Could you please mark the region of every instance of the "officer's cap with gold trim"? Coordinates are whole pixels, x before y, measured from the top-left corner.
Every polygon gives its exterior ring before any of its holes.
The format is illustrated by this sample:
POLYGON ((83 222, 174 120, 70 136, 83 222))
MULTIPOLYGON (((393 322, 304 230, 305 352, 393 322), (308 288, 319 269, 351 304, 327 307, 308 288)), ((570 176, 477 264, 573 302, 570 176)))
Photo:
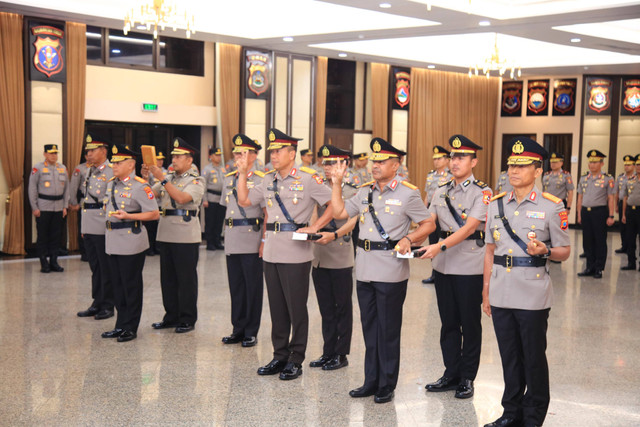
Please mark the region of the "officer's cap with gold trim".
POLYGON ((640 165, 640 154, 639 154, 635 156, 635 164, 636 166, 640 165))
POLYGON ((587 152, 587 157, 589 162, 601 162, 607 156, 598 150, 592 149, 587 152))
POLYGON ((331 163, 338 160, 347 160, 351 158, 351 154, 350 152, 331 145, 324 145, 318 150, 322 155, 323 163, 331 163))
POLYGON ((44 152, 46 153, 55 154, 59 152, 57 144, 45 144, 44 147, 44 152))
POLYGON ((437 145, 433 147, 433 154, 432 158, 435 159, 443 157, 446 157, 450 155, 450 151, 446 150, 444 147, 437 145))
POLYGON ((134 159, 134 161, 139 154, 131 150, 127 146, 120 144, 114 144, 111 149, 111 162, 116 163, 121 162, 125 160, 134 159))
POLYGON ((449 141, 449 145, 452 147, 451 151, 451 155, 456 154, 475 154, 479 150, 483 148, 476 144, 468 138, 461 134, 457 134, 450 137, 449 141))
POLYGON ((184 154, 194 156, 197 152, 197 150, 186 142, 185 140, 180 137, 175 137, 172 143, 173 149, 170 154, 173 155, 179 155, 184 154))
POLYGON ((300 151, 300 155, 301 157, 305 155, 310 154, 312 155, 313 154, 310 149, 304 149, 300 151))
POLYGON ((364 160, 369 158, 369 154, 365 152, 362 153, 354 154, 353 158, 357 160, 364 160))
POLYGON ((636 158, 634 156, 630 155, 626 155, 623 157, 624 165, 634 165, 635 163, 636 158))
POLYGON ((301 139, 292 137, 287 135, 279 130, 275 128, 271 128, 268 132, 267 136, 270 144, 266 150, 273 150, 282 148, 288 146, 297 147, 298 143, 301 139))
POLYGON ((550 156, 549 161, 553 163, 554 162, 560 162, 564 161, 564 155, 560 153, 553 152, 550 156))
POLYGON ((549 157, 549 154, 545 148, 532 139, 522 136, 511 139, 509 143, 511 154, 507 160, 507 165, 529 165, 535 162, 541 162, 545 160, 549 157))
POLYGON ((381 161, 386 160, 390 158, 398 158, 407 154, 405 152, 394 147, 384 139, 376 137, 372 139, 370 143, 370 147, 373 152, 370 157, 372 161, 381 161))
POLYGON ((85 137, 85 150, 90 150, 95 149, 101 147, 107 148, 110 144, 109 140, 103 136, 95 133, 88 133, 85 137))
POLYGON ((208 149, 209 155, 221 155, 221 149, 217 147, 209 147, 209 151, 208 149))
POLYGON ((156 159, 163 160, 165 159, 165 157, 162 151, 159 151, 156 156, 156 159))
POLYGON ((247 150, 258 151, 262 149, 261 145, 257 141, 252 139, 246 135, 239 133, 232 138, 233 146, 234 147, 232 151, 235 153, 239 153, 247 150))

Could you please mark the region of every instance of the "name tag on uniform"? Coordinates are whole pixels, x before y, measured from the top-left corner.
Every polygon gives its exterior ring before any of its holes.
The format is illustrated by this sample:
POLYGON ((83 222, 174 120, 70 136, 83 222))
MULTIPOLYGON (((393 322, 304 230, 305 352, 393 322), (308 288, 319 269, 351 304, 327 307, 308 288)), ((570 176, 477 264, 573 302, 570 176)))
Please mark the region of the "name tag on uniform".
POLYGON ((304 189, 304 185, 300 183, 296 183, 289 186, 289 191, 303 191, 304 189))
POLYGON ((526 217, 529 218, 540 219, 544 219, 545 217, 545 212, 527 211, 526 213, 526 217))
POLYGON ((366 199, 364 199, 360 202, 365 205, 369 204, 368 203, 368 200, 366 199))
POLYGON ((121 192, 120 195, 121 198, 130 198, 132 197, 131 193, 127 192, 121 192))
POLYGON ((400 200, 396 199, 389 199, 385 200, 385 205, 401 206, 402 204, 402 202, 400 200))

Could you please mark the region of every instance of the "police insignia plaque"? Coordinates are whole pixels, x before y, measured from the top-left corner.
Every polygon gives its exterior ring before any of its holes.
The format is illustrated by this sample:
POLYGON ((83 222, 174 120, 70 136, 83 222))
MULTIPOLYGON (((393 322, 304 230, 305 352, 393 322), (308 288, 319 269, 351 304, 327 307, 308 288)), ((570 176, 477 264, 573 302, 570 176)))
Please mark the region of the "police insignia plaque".
POLYGON ((548 98, 549 80, 530 80, 528 83, 528 88, 527 116, 548 116, 548 98))
POLYGON ((554 81, 553 116, 575 116, 575 92, 577 84, 577 79, 563 79, 554 81))
POLYGON ((30 54, 31 58, 30 75, 31 80, 65 82, 66 78, 65 65, 65 52, 64 25, 29 21, 29 28, 30 54))
POLYGON ((410 73, 410 69, 400 68, 393 68, 394 83, 393 108, 394 109, 408 110, 410 99, 410 81, 411 77, 410 73))
POLYGON ((611 115, 611 106, 610 95, 612 87, 612 80, 607 78, 592 77, 587 78, 586 87, 586 100, 587 108, 585 112, 586 115, 611 115))
POLYGON ((622 107, 620 110, 620 114, 625 116, 634 115, 640 115, 640 78, 622 79, 622 107))
POLYGON ((502 117, 521 116, 522 106, 522 97, 523 81, 516 81, 514 82, 504 82, 502 86, 502 100, 501 115, 502 117))
POLYGON ((246 98, 253 98, 264 99, 269 97, 271 70, 271 57, 269 53, 252 50, 245 50, 246 65, 247 85, 246 98))

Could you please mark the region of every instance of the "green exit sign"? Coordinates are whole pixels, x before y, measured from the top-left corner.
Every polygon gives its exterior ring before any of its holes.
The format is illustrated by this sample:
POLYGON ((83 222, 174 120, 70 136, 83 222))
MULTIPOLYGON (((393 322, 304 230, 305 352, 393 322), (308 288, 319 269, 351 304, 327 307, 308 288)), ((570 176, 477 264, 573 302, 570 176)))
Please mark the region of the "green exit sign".
POLYGON ((158 110, 158 104, 144 103, 142 105, 142 111, 151 112, 157 112, 158 110))

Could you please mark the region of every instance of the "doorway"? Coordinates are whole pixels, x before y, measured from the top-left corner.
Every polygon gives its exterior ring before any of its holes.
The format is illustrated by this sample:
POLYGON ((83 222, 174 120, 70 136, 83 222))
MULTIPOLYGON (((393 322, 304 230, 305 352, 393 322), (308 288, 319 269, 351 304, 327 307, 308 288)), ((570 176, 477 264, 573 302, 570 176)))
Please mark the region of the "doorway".
MULTIPOLYGON (((571 173, 572 161, 571 163, 572 144, 573 134, 545 134, 543 139, 544 147, 550 154, 554 152, 563 156, 564 160, 563 165, 563 169, 571 173)), ((549 160, 545 160, 543 167, 544 172, 550 171, 549 160)))

